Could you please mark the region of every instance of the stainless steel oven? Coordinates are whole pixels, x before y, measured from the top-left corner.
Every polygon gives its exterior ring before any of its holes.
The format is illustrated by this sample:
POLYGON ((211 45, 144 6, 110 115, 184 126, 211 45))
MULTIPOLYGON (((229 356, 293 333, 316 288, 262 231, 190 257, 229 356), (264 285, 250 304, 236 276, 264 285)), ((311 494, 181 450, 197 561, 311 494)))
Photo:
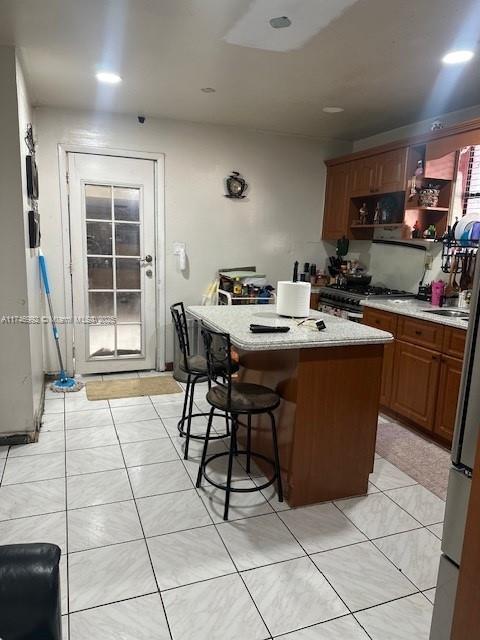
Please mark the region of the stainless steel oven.
POLYGON ((334 315, 342 317, 355 322, 362 322, 363 314, 363 301, 367 299, 377 299, 414 297, 414 294, 405 291, 390 289, 386 287, 377 286, 341 285, 330 285, 325 287, 321 287, 319 291, 319 310, 334 315))

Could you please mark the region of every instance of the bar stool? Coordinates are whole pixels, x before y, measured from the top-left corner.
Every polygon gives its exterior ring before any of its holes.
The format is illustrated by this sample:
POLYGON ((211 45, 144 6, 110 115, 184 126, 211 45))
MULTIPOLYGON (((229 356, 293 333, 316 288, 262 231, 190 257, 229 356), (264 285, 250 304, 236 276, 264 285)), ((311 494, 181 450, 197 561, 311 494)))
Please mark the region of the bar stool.
MULTIPOLYGON (((193 413, 193 408, 195 385, 199 382, 207 380, 210 389, 211 384, 208 375, 206 358, 200 355, 191 355, 190 343, 186 316, 183 301, 171 305, 170 309, 182 357, 179 363, 180 369, 187 374, 187 385, 181 418, 177 426, 180 436, 185 437, 184 459, 188 459, 190 439, 204 440, 206 435, 191 434, 191 428, 192 418, 201 416, 205 417, 210 416, 209 412, 199 412, 193 413)), ((226 434, 230 433, 229 421, 227 413, 215 413, 215 415, 225 418, 226 434)), ((238 371, 239 366, 232 362, 231 368, 232 372, 238 371)), ((209 436, 211 440, 222 439, 224 435, 209 436)), ((218 368, 217 375, 223 375, 223 369, 218 368)))
POLYGON ((204 340, 210 384, 215 383, 209 389, 206 398, 211 406, 201 461, 198 472, 196 486, 201 487, 202 477, 213 486, 225 491, 224 520, 227 520, 231 493, 245 493, 263 490, 277 481, 278 500, 283 503, 283 495, 275 418, 272 412, 280 405, 280 397, 270 388, 256 384, 232 382, 232 363, 230 334, 215 332, 203 326, 202 335, 204 340), (246 471, 250 472, 251 458, 261 458, 272 466, 274 471, 273 477, 265 483, 251 488, 241 488, 231 487, 233 457, 239 455, 246 455, 246 471), (274 460, 251 450, 251 416, 265 413, 270 415, 274 460), (209 435, 216 409, 226 412, 231 418, 230 450, 207 457, 209 435), (228 463, 226 483, 222 484, 211 479, 207 473, 207 466, 214 460, 228 455, 228 463), (239 416, 247 416, 247 442, 245 450, 237 450, 237 433, 239 425, 239 416), (219 383, 217 371, 221 368, 225 373, 223 381, 219 383))

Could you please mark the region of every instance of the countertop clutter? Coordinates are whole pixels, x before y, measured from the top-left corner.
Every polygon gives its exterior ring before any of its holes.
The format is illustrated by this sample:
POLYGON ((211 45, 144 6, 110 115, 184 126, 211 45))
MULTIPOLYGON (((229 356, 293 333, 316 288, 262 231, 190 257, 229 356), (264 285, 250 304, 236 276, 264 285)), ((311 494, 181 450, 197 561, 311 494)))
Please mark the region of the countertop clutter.
POLYGON ((224 306, 190 306, 187 310, 195 319, 203 321, 216 330, 229 333, 234 346, 246 351, 260 351, 286 349, 296 349, 341 346, 386 344, 394 339, 390 333, 323 313, 311 310, 310 319, 299 325, 302 319, 292 319, 279 316, 274 305, 249 305, 240 307, 224 306), (284 333, 254 334, 249 330, 250 323, 278 326, 290 326, 290 332, 284 333), (327 327, 320 332, 312 320, 322 319, 327 327))
POLYGON ((401 315, 404 315, 452 327, 459 329, 466 330, 468 326, 469 313, 468 309, 462 309, 446 307, 436 307, 427 302, 421 301, 414 299, 382 299, 378 300, 368 299, 363 302, 363 306, 401 315), (462 317, 452 317, 442 314, 449 311, 453 311, 463 313, 462 317))

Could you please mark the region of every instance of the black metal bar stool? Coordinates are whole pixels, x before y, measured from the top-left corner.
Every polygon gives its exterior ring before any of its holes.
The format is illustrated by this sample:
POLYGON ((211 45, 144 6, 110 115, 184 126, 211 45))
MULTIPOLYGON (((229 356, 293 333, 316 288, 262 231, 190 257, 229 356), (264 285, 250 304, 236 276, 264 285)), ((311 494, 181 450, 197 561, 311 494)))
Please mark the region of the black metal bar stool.
MULTIPOLYGON (((181 370, 187 374, 187 385, 183 407, 182 416, 177 425, 180 435, 185 438, 184 459, 188 459, 189 445, 190 439, 204 440, 206 435, 191 434, 191 428, 192 418, 201 416, 205 417, 210 416, 209 412, 193 412, 195 385, 199 382, 207 380, 210 389, 210 380, 208 375, 206 358, 200 355, 191 355, 190 343, 186 316, 183 301, 171 305, 170 309, 182 357, 179 365, 181 370)), ((229 421, 227 413, 216 413, 215 415, 225 418, 226 434, 230 433, 229 421)), ((211 440, 222 439, 224 435, 209 436, 211 440)), ((223 375, 223 370, 219 369, 218 374, 223 375)), ((233 367, 234 372, 238 370, 238 366, 233 367)))
POLYGON ((262 490, 277 481, 278 501, 283 502, 283 496, 275 418, 273 412, 280 404, 280 397, 270 388, 256 384, 232 382, 232 366, 231 343, 229 334, 216 332, 203 326, 202 333, 205 345, 209 379, 216 385, 210 387, 206 397, 211 407, 201 461, 198 472, 196 486, 200 487, 203 476, 210 484, 226 492, 223 520, 227 520, 231 493, 245 493, 262 490), (251 458, 261 458, 272 466, 274 474, 271 479, 261 485, 249 488, 240 488, 232 487, 232 474, 233 458, 238 455, 246 455, 246 470, 250 471, 251 458), (209 436, 214 414, 216 409, 227 412, 231 417, 230 450, 207 457, 209 436), (271 424, 274 460, 251 450, 251 416, 265 413, 269 415, 271 424), (222 484, 211 479, 207 472, 208 463, 223 456, 228 456, 228 463, 226 483, 222 484), (237 450, 237 433, 240 415, 247 415, 247 449, 237 450), (224 372, 223 381, 219 382, 218 372, 221 368, 224 372))

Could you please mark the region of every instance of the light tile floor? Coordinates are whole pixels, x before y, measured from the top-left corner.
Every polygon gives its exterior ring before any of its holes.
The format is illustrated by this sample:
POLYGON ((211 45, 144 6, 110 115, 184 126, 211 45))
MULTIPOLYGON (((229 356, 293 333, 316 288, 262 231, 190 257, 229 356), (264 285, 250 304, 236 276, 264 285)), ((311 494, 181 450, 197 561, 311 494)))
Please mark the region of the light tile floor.
MULTIPOLYGON (((183 441, 175 429, 182 406, 182 395, 89 402, 84 391, 61 397, 47 389, 45 419, 38 444, 0 448, 0 539, 4 542, 52 541, 62 548, 61 578, 64 637, 73 640, 263 640, 282 637, 286 640, 326 640, 343 638, 354 640, 428 640, 445 503, 387 461, 377 455, 368 496, 293 509, 277 500, 273 488, 254 494, 234 494, 228 523, 222 520, 224 494, 210 486, 197 490, 194 485, 202 443, 191 442, 191 460, 183 461, 183 441)), ((241 464, 234 465, 234 478, 238 486, 253 486, 263 480, 257 471, 249 478, 241 464)), ((205 387, 199 386, 196 398, 198 410, 203 410, 205 387)), ((198 432, 205 428, 206 421, 201 417, 194 422, 198 432)), ((219 452, 226 445, 217 440, 210 448, 219 452)), ((223 470, 220 464, 211 474, 221 478, 223 470)), ((220 432, 224 420, 216 419, 214 425, 220 432)))

